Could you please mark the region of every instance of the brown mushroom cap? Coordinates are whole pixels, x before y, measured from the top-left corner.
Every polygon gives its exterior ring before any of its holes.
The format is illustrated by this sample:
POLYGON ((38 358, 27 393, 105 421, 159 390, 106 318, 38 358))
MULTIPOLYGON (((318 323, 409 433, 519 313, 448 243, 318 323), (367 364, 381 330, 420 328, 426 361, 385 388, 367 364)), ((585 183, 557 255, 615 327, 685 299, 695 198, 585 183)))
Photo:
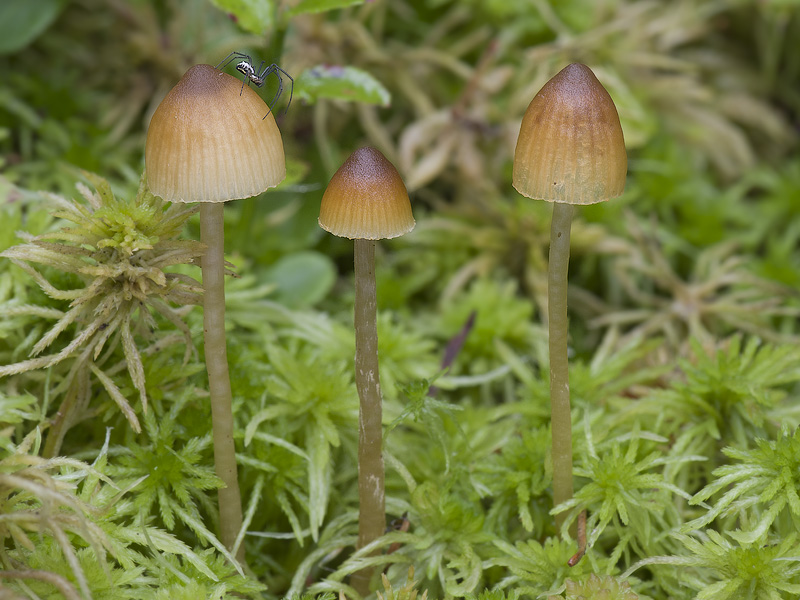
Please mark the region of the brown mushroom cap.
POLYGON ((220 202, 257 195, 281 182, 285 176, 285 159, 281 136, 272 114, 263 100, 240 80, 217 70, 209 65, 200 64, 190 68, 179 82, 167 95, 155 111, 148 130, 145 154, 148 183, 152 192, 171 202, 220 202))
POLYGON ((609 94, 586 65, 575 63, 566 67, 547 82, 532 100, 524 115, 515 152, 512 181, 515 188, 522 194, 528 197, 570 204, 592 204, 621 195, 624 189, 627 169, 627 160, 622 130, 616 108, 609 94))
POLYGON ((407 190, 394 165, 379 151, 370 147, 364 147, 354 152, 342 165, 332 177, 323 196, 320 209, 319 223, 322 228, 340 237, 372 240, 397 237, 411 231, 415 225, 407 190))

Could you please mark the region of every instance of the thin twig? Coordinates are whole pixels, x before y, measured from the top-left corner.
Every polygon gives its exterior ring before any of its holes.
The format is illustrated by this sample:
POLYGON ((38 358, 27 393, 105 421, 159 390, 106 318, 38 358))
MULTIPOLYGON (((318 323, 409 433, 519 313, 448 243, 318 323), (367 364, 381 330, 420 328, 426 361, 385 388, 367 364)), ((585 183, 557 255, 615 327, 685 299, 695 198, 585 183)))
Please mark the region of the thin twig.
POLYGON ((585 554, 587 542, 586 537, 586 521, 587 515, 586 510, 582 510, 578 516, 577 529, 577 534, 578 550, 568 561, 568 566, 572 567, 576 566, 585 554))

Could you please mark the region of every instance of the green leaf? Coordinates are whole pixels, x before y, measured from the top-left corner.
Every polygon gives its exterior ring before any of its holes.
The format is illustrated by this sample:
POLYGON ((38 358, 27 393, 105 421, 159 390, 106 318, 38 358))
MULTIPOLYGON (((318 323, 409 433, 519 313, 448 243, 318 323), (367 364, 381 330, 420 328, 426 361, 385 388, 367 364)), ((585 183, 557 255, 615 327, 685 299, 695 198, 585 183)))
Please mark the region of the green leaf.
POLYGON ((369 73, 353 67, 345 67, 334 65, 318 65, 302 72, 297 79, 295 85, 295 94, 310 104, 322 98, 362 102, 369 104, 377 104, 385 107, 389 106, 391 98, 389 91, 369 73))
POLYGON ((177 506, 175 511, 184 523, 197 534, 199 538, 215 547, 235 568, 239 575, 244 575, 242 568, 229 552, 213 534, 205 527, 204 523, 193 515, 177 506))
POLYGON ((120 528, 117 535, 128 541, 143 545, 148 545, 155 550, 179 556, 190 563, 205 576, 215 582, 220 579, 209 569, 201 558, 187 545, 179 539, 164 531, 154 527, 144 527, 137 529, 132 527, 120 528))
POLYGON ((309 510, 310 526, 313 540, 316 542, 323 524, 331 489, 330 450, 327 440, 317 431, 311 428, 307 440, 307 450, 311 459, 309 466, 309 510))
POLYGON ((63 3, 59 0, 3 0, 0 4, 0 55, 19 51, 35 40, 45 29, 51 25, 63 8, 63 3))
POLYGON ((318 252, 307 251, 286 256, 277 261, 267 273, 266 280, 277 285, 275 296, 278 301, 293 308, 306 307, 314 304, 325 297, 335 283, 336 275, 336 269, 331 259, 318 252))
POLYGON ((288 17, 306 13, 316 13, 328 11, 351 6, 363 4, 365 0, 302 0, 298 4, 287 12, 288 17))
POLYGON ((261 36, 273 27, 275 11, 273 0, 210 0, 214 5, 221 10, 230 14, 241 28, 247 31, 261 36))
POLYGON ((0 392, 0 418, 4 424, 16 424, 36 417, 35 409, 36 397, 28 393, 20 395, 10 395, 0 392))

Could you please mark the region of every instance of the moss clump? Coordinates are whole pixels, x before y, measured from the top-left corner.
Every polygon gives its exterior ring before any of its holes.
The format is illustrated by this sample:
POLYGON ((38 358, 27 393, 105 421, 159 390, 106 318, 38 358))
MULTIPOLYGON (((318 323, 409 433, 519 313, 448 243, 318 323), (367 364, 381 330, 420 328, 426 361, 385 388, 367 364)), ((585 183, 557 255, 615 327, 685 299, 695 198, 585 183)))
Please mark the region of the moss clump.
POLYGON ((566 580, 566 589, 563 595, 549 596, 547 600, 638 600, 639 596, 632 591, 628 583, 609 576, 600 577, 595 574, 591 574, 588 579, 581 582, 566 580))

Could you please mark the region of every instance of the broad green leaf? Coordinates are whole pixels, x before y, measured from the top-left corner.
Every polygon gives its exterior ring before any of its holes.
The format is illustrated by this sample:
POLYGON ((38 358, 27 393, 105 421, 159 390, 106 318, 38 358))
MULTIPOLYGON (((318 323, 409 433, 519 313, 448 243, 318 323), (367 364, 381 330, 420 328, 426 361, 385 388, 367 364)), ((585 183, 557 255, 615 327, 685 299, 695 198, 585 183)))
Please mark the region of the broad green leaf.
POLYGON ((275 11, 273 0, 210 0, 214 5, 221 10, 230 14, 235 20, 240 27, 246 31, 259 35, 263 34, 273 27, 275 11))
POLYGON ((3 0, 0 4, 0 54, 12 53, 21 50, 38 37, 45 29, 51 25, 65 5, 61 0, 3 0))
POLYGON ((302 0, 287 12, 288 17, 306 13, 316 13, 328 11, 351 6, 363 4, 365 0, 302 0))
POLYGON ((295 82, 295 94, 307 102, 312 104, 321 98, 326 98, 360 102, 389 106, 391 98, 388 90, 376 79, 368 73, 357 68, 332 65, 317 65, 301 73, 295 82))
POLYGON ((285 256, 276 262, 268 272, 266 276, 266 281, 276 284, 275 298, 282 303, 293 308, 306 307, 314 304, 326 296, 334 284, 336 277, 336 269, 331 259, 318 252, 306 251, 285 256))

